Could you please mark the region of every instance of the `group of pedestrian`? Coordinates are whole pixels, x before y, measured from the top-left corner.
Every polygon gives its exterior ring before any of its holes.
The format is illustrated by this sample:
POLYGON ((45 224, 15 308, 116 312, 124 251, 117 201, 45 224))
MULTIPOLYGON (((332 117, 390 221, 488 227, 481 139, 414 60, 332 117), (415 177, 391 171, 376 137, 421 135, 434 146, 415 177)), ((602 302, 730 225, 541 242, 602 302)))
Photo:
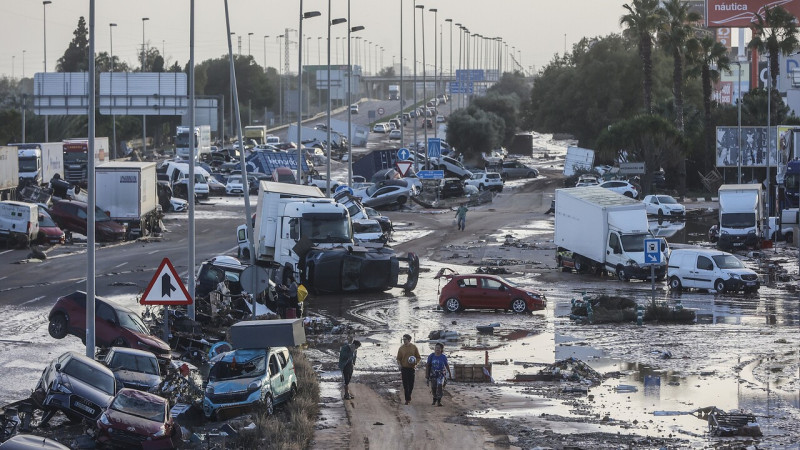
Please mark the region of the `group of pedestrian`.
MULTIPOLYGON (((428 356, 426 364, 426 384, 430 386, 432 397, 432 406, 442 406, 441 402, 444 388, 448 379, 453 380, 447 357, 444 353, 444 345, 436 342, 433 353, 428 356)), ((412 394, 414 387, 417 367, 421 360, 421 356, 417 347, 411 343, 412 339, 409 334, 403 334, 402 343, 398 350, 396 360, 401 373, 405 404, 409 405, 412 399, 412 394)), ((344 399, 349 400, 355 398, 350 392, 349 387, 353 372, 354 366, 361 343, 357 340, 353 340, 352 343, 346 343, 341 347, 339 357, 339 367, 342 372, 344 385, 344 399)))

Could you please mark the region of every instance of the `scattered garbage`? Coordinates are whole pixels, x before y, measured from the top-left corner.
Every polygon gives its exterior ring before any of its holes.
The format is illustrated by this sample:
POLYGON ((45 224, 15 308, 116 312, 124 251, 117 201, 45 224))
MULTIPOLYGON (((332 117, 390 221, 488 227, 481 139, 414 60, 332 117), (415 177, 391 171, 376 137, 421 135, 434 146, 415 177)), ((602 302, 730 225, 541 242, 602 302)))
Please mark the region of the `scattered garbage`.
POLYGON ((709 407, 697 410, 696 415, 700 418, 707 417, 710 431, 712 435, 724 437, 733 436, 738 436, 761 437, 762 433, 756 417, 752 414, 740 412, 738 413, 728 413, 716 407, 709 407))
POLYGON ((621 393, 631 393, 638 392, 638 388, 636 386, 630 385, 620 384, 614 388, 616 392, 621 393))
POLYGON ((475 273, 480 274, 491 274, 495 275, 508 274, 512 273, 503 267, 494 267, 482 266, 476 268, 475 273))
POLYGON ((440 330, 434 330, 429 333, 428 338, 430 340, 457 340, 459 336, 458 331, 440 330))
POLYGON ((509 234, 505 236, 505 240, 504 241, 503 246, 509 246, 519 248, 529 249, 532 248, 536 248, 535 243, 530 243, 522 241, 509 234))
POLYGON ((500 323, 491 323, 493 324, 475 326, 477 327, 476 328, 480 334, 493 334, 495 328, 500 327, 500 323))
POLYGON ((594 384, 599 384, 603 379, 602 375, 593 369, 587 363, 572 357, 554 363, 545 367, 538 372, 539 376, 552 381, 567 381, 586 382, 594 384))

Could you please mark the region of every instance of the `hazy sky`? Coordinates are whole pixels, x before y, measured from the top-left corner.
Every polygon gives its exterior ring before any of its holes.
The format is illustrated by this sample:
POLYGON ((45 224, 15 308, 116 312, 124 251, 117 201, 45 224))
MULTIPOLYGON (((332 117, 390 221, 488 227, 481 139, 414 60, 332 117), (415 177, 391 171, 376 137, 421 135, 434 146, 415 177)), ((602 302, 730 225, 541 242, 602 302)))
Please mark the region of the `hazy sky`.
MULTIPOLYGON (((438 8, 438 23, 442 26, 444 67, 449 68, 449 47, 450 25, 444 20, 451 17, 454 23, 461 23, 472 32, 486 36, 499 36, 522 53, 517 55, 526 70, 547 64, 556 53, 563 54, 566 40, 567 48, 584 36, 598 36, 620 31, 619 18, 624 13, 621 0, 417 0, 417 4, 425 4, 426 62, 433 65, 434 53, 434 14, 428 9, 438 8)), ((0 74, 30 77, 44 68, 44 8, 46 8, 47 40, 47 70, 52 71, 70 42, 80 16, 89 20, 89 0, 54 0, 45 7, 38 0, 1 0, 0 5, 0 26, 3 36, 0 52, 0 74)), ((113 53, 130 65, 138 66, 138 53, 141 48, 144 16, 144 35, 148 45, 163 49, 168 63, 178 62, 183 66, 189 59, 189 0, 96 0, 96 52, 110 51, 110 22, 118 24, 113 30, 113 53)), ((299 0, 229 0, 231 31, 242 36, 241 53, 248 54, 248 47, 259 65, 264 65, 265 42, 267 66, 278 66, 279 48, 276 36, 285 33, 286 28, 298 29, 299 0)), ((399 63, 400 47, 400 8, 403 8, 403 50, 407 68, 411 65, 413 46, 413 0, 351 0, 351 26, 363 25, 367 29, 352 35, 361 37, 383 48, 383 66, 390 66, 394 58, 399 63)), ((195 0, 196 30, 195 57, 197 61, 218 57, 227 53, 224 0, 195 0)), ((304 55, 308 50, 309 64, 325 63, 328 0, 304 0, 304 11, 320 11, 323 16, 306 20, 303 25, 304 43, 304 55)), ((347 0, 332 0, 332 18, 347 17, 347 0)), ((336 37, 346 37, 346 25, 332 26, 332 63, 336 60, 336 37)), ((417 8, 417 61, 422 59, 422 19, 417 8)), ((458 28, 453 26, 454 67, 458 65, 458 28)), ((290 51, 291 71, 297 70, 297 49, 295 45, 290 51)), ((344 41, 339 40, 339 59, 345 62, 344 41)), ((291 40, 297 42, 297 32, 290 31, 291 40)), ((234 35, 234 52, 238 51, 234 35)))

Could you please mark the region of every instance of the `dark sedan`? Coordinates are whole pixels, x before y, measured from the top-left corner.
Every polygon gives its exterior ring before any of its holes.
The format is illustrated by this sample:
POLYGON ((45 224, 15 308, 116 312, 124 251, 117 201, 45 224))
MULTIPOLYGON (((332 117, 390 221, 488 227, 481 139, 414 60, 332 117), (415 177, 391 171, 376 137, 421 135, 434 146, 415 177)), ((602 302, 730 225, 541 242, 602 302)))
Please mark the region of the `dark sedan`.
MULTIPOLYGON (((87 229, 88 205, 83 202, 75 200, 61 200, 55 202, 50 210, 50 215, 55 222, 61 229, 68 233, 77 233, 87 235, 87 229)), ((95 209, 95 230, 98 241, 109 241, 124 240, 126 233, 125 226, 111 219, 106 212, 96 206, 95 209)))

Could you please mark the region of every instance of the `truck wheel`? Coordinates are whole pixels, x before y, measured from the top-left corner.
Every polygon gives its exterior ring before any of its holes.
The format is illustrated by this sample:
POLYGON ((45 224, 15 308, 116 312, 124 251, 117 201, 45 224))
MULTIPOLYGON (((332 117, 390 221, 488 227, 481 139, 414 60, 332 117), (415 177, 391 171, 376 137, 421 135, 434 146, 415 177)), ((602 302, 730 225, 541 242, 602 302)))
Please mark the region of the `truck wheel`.
POLYGON ((461 306, 460 302, 457 298, 453 297, 446 299, 445 306, 445 311, 448 312, 457 312, 461 310, 461 306))
POLYGON ((785 242, 790 243, 794 242, 793 241, 793 234, 792 232, 788 232, 784 234, 785 242))
POLYGON ((516 313, 521 314, 526 312, 527 310, 527 306, 526 302, 522 299, 521 298, 517 298, 512 300, 511 305, 511 310, 516 313))
POLYGON ((723 280, 719 279, 717 279, 714 283, 714 288, 718 293, 722 293, 726 292, 725 284, 724 284, 723 280))
POLYGON ((630 279, 626 273, 624 268, 621 265, 616 268, 616 272, 617 276, 620 281, 626 282, 630 281, 630 279))
POLYGON ((246 249, 242 251, 242 259, 250 261, 250 253, 249 249, 246 249))
POLYGON ((60 339, 64 338, 67 334, 68 330, 68 323, 66 317, 61 313, 57 313, 51 320, 48 327, 48 331, 51 336, 56 339, 60 339))
POLYGON ((574 259, 574 265, 576 273, 583 273, 586 271, 586 267, 582 257, 579 256, 574 259))
POLYGON ((669 286, 670 290, 679 291, 683 290, 682 289, 682 284, 680 280, 677 276, 674 276, 670 278, 669 282, 669 286))

